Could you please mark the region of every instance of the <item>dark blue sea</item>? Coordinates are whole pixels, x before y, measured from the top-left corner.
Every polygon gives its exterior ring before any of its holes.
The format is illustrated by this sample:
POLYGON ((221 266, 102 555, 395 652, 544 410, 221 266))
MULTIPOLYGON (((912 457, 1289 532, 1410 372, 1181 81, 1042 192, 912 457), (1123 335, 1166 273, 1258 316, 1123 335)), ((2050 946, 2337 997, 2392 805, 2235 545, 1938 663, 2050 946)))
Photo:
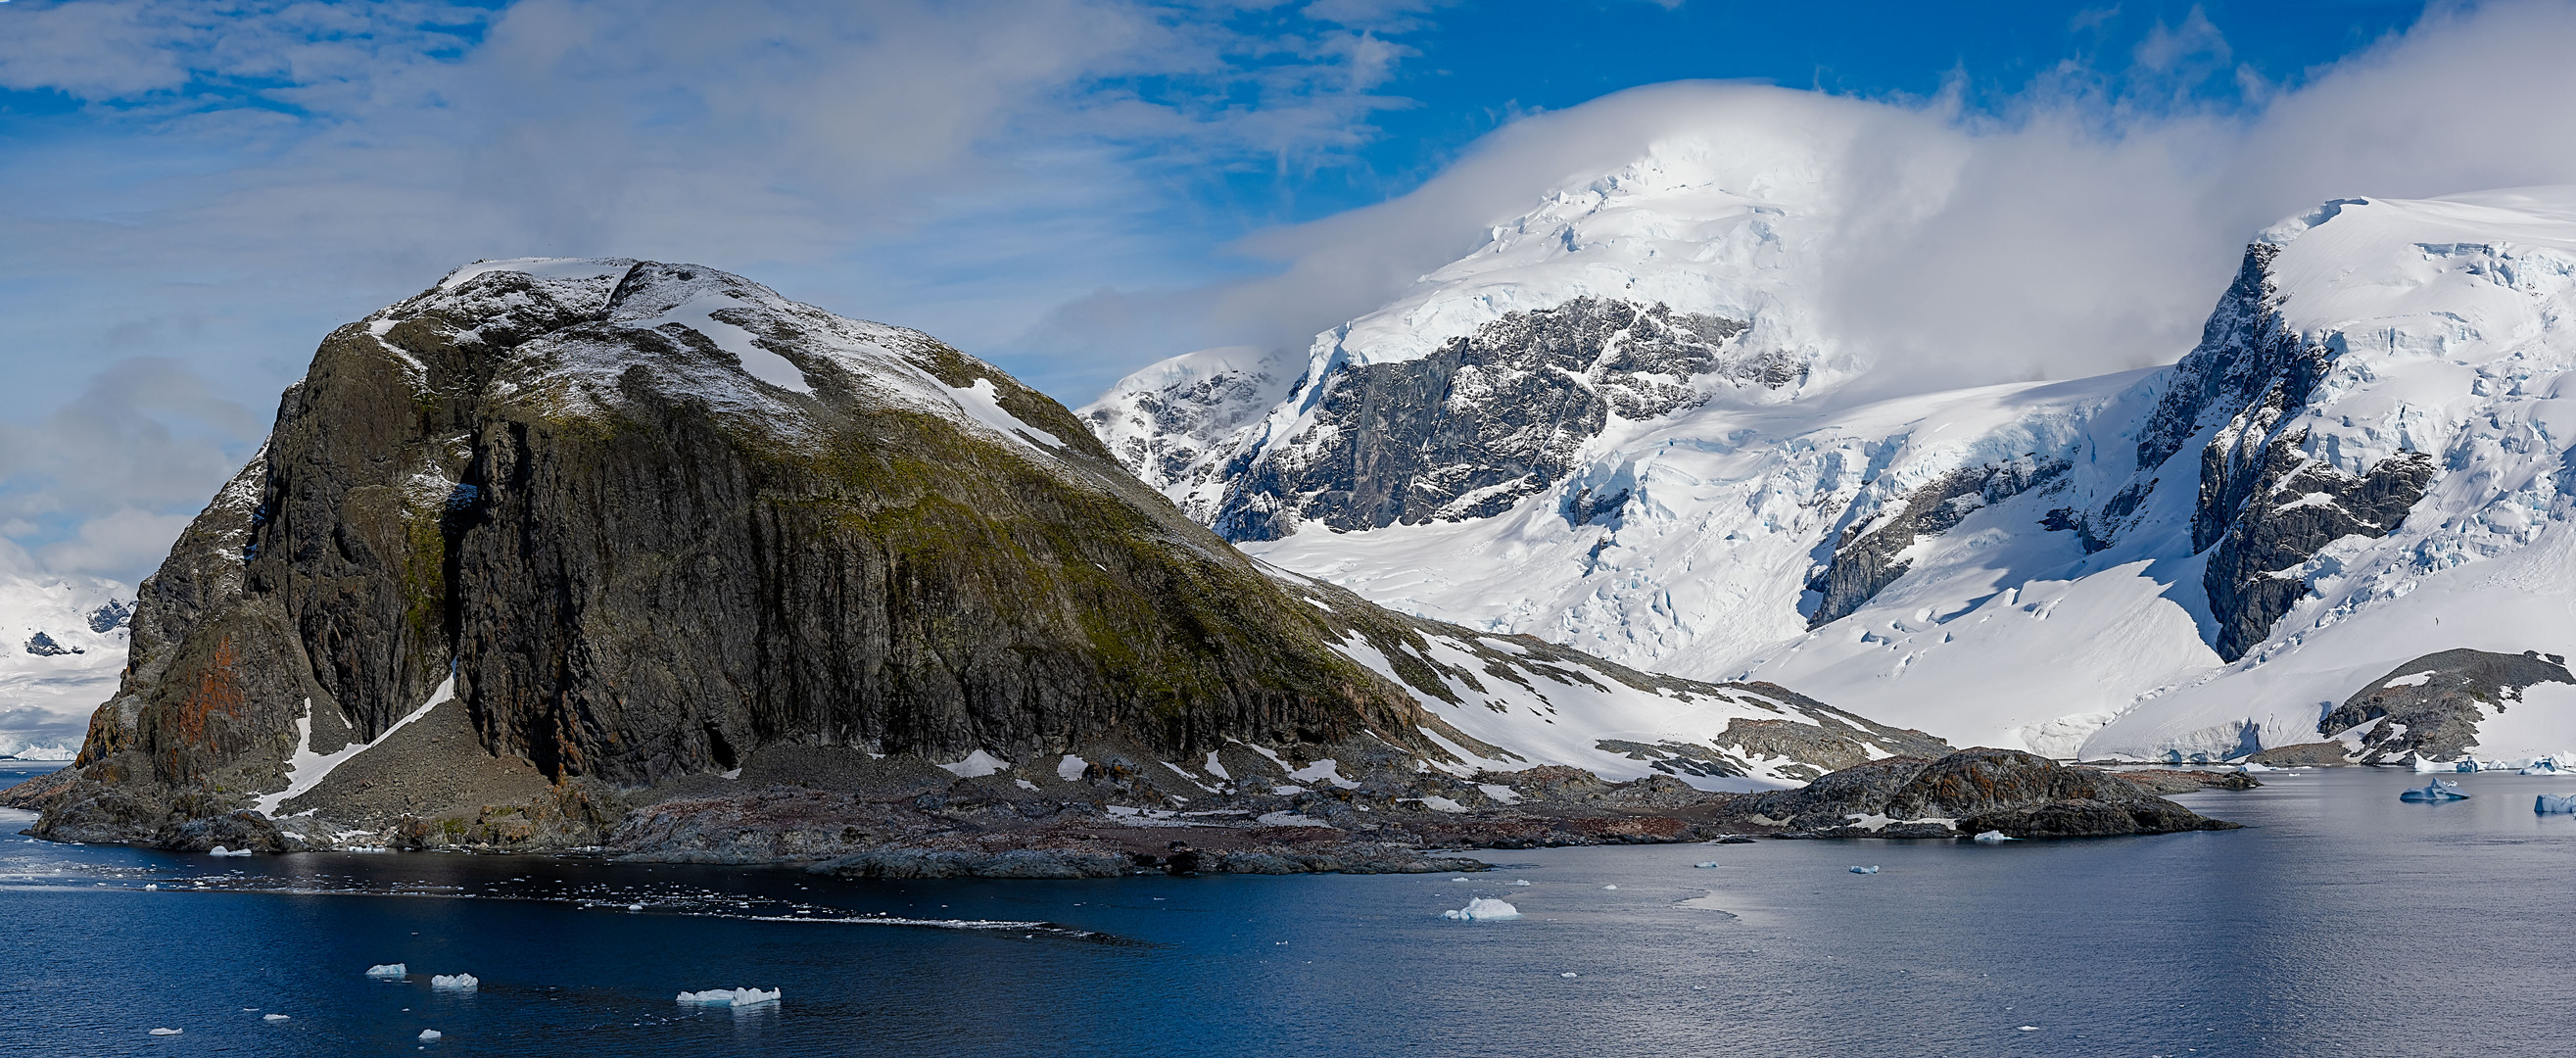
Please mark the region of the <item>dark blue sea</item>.
POLYGON ((707 1055, 711 1054, 1349 1056, 2443 1055, 2576 1053, 2569 987, 2576 818, 2533 816, 2533 794, 2576 792, 2576 779, 2463 776, 2473 800, 2440 806, 2399 803, 2414 774, 2344 768, 2267 776, 2263 790, 2182 797, 2194 809, 2247 824, 2243 831, 2057 843, 1766 842, 1489 852, 1501 869, 1476 876, 1151 877, 1112 881, 846 882, 785 870, 613 865, 449 854, 316 854, 230 858, 0 840, 0 1052, 72 1055, 707 1055), (780 988, 781 1002, 742 1010, 678 1005, 681 990, 780 988), (1462 922, 1440 916, 1480 895, 1516 904, 1519 920, 1462 922), (476 975, 474 993, 434 991, 430 974, 476 975), (406 980, 367 980, 370 965, 406 963, 406 980))

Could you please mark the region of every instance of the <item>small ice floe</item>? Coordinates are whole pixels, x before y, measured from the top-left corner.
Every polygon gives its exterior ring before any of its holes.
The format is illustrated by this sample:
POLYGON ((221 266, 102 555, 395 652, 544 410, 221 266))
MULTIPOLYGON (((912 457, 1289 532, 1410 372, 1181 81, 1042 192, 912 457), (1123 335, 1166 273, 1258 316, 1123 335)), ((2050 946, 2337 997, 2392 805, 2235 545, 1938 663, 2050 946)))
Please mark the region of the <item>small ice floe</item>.
POLYGON ((476 991, 479 987, 479 979, 469 973, 461 973, 454 975, 433 975, 431 981, 432 989, 464 991, 476 991))
POLYGON ((1460 876, 1449 879, 1449 881, 1456 882, 1468 882, 1471 880, 1466 877, 1460 876))
POLYGON ((154 1028, 148 1031, 148 1035, 155 1036, 174 1036, 182 1034, 184 1030, 173 1028, 154 1028))
POLYGON ((1856 874, 1869 874, 1873 875, 1880 872, 1880 868, 1876 865, 1868 866, 1853 866, 1849 867, 1849 872, 1856 874))
POLYGON ((2030 1025, 2017 1026, 2017 1031, 2029 1032, 2038 1030, 2038 1026, 2030 1025))
POLYGON ((433 1042, 441 1038, 444 1034, 437 1030, 425 1029, 420 1032, 417 1038, 420 1042, 433 1042))
POLYGON ((158 887, 157 883, 148 883, 143 888, 147 891, 157 891, 158 887))
POLYGON ((1715 868, 1719 866, 1715 861, 1703 861, 1693 864, 1694 868, 1702 869, 1715 868))
POLYGON ((1534 884, 1526 880, 1519 880, 1517 879, 1505 884, 1510 886, 1519 887, 1527 887, 1534 884))
POLYGON ((626 905, 625 910, 629 912, 641 912, 644 908, 643 904, 637 903, 626 905))
POLYGON ((756 988, 716 989, 693 992, 685 991, 678 993, 676 1002, 685 1004, 708 1005, 721 1005, 739 1008, 775 1003, 781 1000, 781 990, 773 989, 764 991, 756 988))
POLYGON ((246 849, 234 850, 222 845, 216 845, 209 850, 209 855, 220 857, 246 857, 251 855, 253 851, 246 849))
POLYGON ((2432 780, 2423 788, 2406 790, 2399 795, 2402 802, 2438 802, 2465 799, 2471 796, 2461 790, 2456 783, 2438 778, 2432 780))
POLYGON ((2265 773, 2279 770, 2250 760, 2239 766, 2238 771, 2242 773, 2265 773))
POLYGON ((1562 972, 1559 977, 1566 978, 1574 978, 1578 976, 1576 972, 1562 972))
POLYGON ((1616 884, 1607 884, 1601 887, 1605 890, 1615 890, 1619 888, 1616 884))
POLYGON ((263 1015, 263 1020, 272 1022, 277 1021, 290 1020, 290 1015, 273 1013, 263 1015))
POLYGON ((1444 917, 1454 920, 1469 921, 1519 918, 1521 914, 1514 905, 1502 900, 1481 897, 1471 899, 1464 908, 1442 912, 1444 917))
POLYGON ((407 977, 407 964, 402 963, 372 965, 365 973, 365 977, 377 979, 399 980, 407 977))
POLYGON ((2535 814, 2576 814, 2576 795, 2551 795, 2543 794, 2536 797, 2535 814))
POLYGON ((1992 844, 2015 840, 1998 830, 1988 830, 1976 834, 1972 839, 1975 842, 1992 844))

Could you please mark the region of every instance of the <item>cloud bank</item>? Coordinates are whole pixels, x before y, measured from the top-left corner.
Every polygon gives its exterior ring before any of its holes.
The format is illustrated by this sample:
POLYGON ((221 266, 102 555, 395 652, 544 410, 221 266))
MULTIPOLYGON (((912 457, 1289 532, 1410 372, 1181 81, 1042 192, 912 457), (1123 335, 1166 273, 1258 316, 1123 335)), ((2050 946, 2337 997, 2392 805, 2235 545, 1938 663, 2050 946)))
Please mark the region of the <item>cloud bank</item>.
MULTIPOLYGON (((2078 377, 2173 361, 2189 348, 2253 232, 2329 197, 2417 197, 2576 180, 2576 64, 2558 59, 2576 49, 2576 6, 2529 4, 2446 11, 2290 87, 2246 84, 2259 106, 2224 110, 2172 104, 2198 79, 2251 77, 2226 63, 2227 45, 2203 19, 2148 37, 2134 58, 2140 71, 2115 94, 2092 72, 2069 65, 2036 83, 2002 114, 1966 114, 1955 96, 1898 101, 1831 100, 1834 117, 1869 129, 1833 161, 1840 235, 1831 259, 1819 263, 1826 316, 1842 344, 1875 365, 1864 391, 1887 393, 2030 379, 2078 377)), ((1314 334, 1397 298, 1419 277, 1481 245, 1488 226, 1521 214, 1551 192, 1638 160, 1656 141, 1741 128, 1747 110, 1770 112, 1783 135, 1819 114, 1816 94, 1755 85, 1703 82, 1643 87, 1508 125, 1413 193, 1370 208, 1241 240, 1237 250, 1278 263, 1273 275, 1167 297, 1098 297, 1067 307, 1054 321, 1070 330, 1086 324, 1195 333, 1208 343, 1302 350, 1314 334)))

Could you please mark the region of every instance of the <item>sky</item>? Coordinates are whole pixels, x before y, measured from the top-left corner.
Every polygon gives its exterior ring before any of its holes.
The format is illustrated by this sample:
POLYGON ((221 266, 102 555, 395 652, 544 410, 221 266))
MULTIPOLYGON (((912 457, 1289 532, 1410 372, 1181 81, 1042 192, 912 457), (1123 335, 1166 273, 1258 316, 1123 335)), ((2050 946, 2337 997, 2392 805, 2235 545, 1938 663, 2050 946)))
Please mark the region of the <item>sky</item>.
POLYGON ((1901 134, 1859 159, 1907 209, 1839 270, 1855 339, 1885 349, 1888 385, 1934 386, 2081 374, 2170 361, 2186 350, 2251 231, 2327 196, 2426 195, 2576 179, 2576 5, 2565 3, 1780 4, 1692 0, 1207 0, 879 0, 851 3, 0 0, 0 480, 0 566, 138 580, 255 445, 321 336, 476 259, 539 255, 647 257, 725 268, 836 312, 929 330, 1077 406, 1130 370, 1197 347, 1289 347, 1384 302, 1556 187, 1698 122, 1709 106, 1824 96, 1883 115, 1901 134))

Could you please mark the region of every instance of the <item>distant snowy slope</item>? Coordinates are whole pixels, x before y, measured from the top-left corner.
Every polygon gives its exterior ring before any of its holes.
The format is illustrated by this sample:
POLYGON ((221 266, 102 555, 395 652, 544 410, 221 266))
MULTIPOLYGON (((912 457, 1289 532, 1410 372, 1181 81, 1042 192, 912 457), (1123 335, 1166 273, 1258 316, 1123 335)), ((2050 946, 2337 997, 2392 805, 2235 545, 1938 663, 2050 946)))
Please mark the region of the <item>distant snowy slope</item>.
POLYGON ((0 541, 0 754, 43 759, 65 759, 79 748, 90 712, 114 693, 126 656, 132 590, 121 584, 98 578, 45 576, 34 573, 25 553, 0 541))
MULTIPOLYGON (((1583 257, 1582 222, 1560 224, 1547 252, 1497 243, 1431 278, 1408 299, 1320 337, 1300 390, 1200 462, 1226 498, 1192 510, 1270 562, 1334 581, 1396 608, 1495 632, 1532 634, 1642 668, 1705 679, 1765 679, 1884 720, 1960 741, 2084 755, 2232 754, 2359 733, 2319 730, 2327 713, 2414 656, 2458 648, 2508 655, 2568 653, 2576 634, 2576 542, 2569 541, 2571 312, 2576 293, 2576 188, 2542 188, 2413 201, 2340 199, 2261 233, 2190 355, 2172 367, 2065 383, 2003 386, 1853 404, 1838 393, 1867 352, 1779 340, 1831 329, 1797 310, 1799 260, 1821 243, 1778 239, 1776 259, 1739 253, 1753 225, 1796 228, 1794 209, 1717 226, 1681 205, 1676 218, 1625 217, 1626 229, 1682 233, 1648 252, 1583 257), (1705 340, 1597 298, 1620 268, 1661 276, 1660 302, 1729 323, 1705 340), (1757 349, 1797 351, 1800 374, 1742 370, 1757 349), (1391 380, 1367 374, 1406 363, 1439 365, 1391 380), (1677 260, 1697 261, 1716 275, 1676 280, 1677 260)), ((2576 720, 2505 709, 2476 752, 2526 756, 2576 748, 2576 720)))

